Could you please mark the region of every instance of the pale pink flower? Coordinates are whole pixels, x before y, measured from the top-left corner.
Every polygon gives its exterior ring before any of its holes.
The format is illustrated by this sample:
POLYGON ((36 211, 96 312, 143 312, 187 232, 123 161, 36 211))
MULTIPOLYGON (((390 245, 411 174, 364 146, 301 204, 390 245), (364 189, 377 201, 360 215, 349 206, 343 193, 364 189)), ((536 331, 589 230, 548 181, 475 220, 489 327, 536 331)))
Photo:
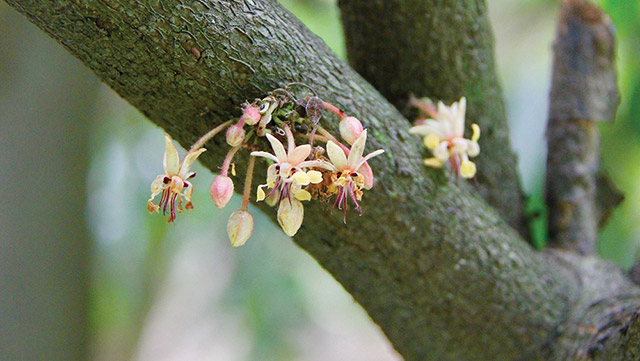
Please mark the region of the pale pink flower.
POLYGON ((332 187, 336 188, 337 195, 334 205, 338 205, 338 209, 342 209, 346 220, 347 198, 351 198, 355 205, 357 210, 361 213, 361 209, 358 200, 361 200, 362 188, 370 189, 373 184, 373 175, 366 162, 370 159, 383 153, 383 149, 376 150, 363 157, 363 154, 367 136, 366 128, 355 141, 349 151, 347 156, 342 148, 331 140, 327 142, 326 150, 331 163, 324 163, 321 167, 333 171, 332 180, 332 187))
POLYGON ((257 202, 277 196, 278 214, 278 221, 287 235, 292 236, 296 233, 300 226, 304 215, 304 209, 300 201, 311 200, 311 194, 302 187, 322 182, 322 175, 319 171, 311 170, 306 172, 305 168, 315 167, 325 162, 317 160, 306 161, 310 154, 312 147, 308 144, 295 146, 293 135, 288 127, 284 129, 287 135, 288 147, 286 151, 281 142, 270 134, 265 134, 273 149, 273 154, 261 151, 254 151, 250 155, 271 159, 274 163, 267 168, 267 183, 257 186, 257 202), (265 194, 263 188, 270 189, 269 195, 265 194))
POLYGON ((207 150, 203 148, 188 152, 180 163, 178 152, 169 135, 165 133, 165 151, 163 163, 164 169, 164 174, 160 174, 152 183, 151 188, 152 193, 147 206, 149 212, 159 211, 160 207, 165 215, 169 206, 170 215, 167 222, 172 222, 176 217, 176 210, 179 214, 183 209, 182 204, 183 198, 187 201, 185 205, 185 209, 192 209, 191 197, 193 190, 193 185, 186 181, 195 176, 195 172, 190 172, 190 167, 200 154, 207 150), (161 200, 158 205, 153 204, 153 199, 162 192, 161 200))
POLYGON ((433 167, 442 167, 443 164, 448 161, 452 169, 458 174, 465 178, 472 178, 476 173, 476 165, 468 158, 477 156, 480 151, 478 140, 480 136, 480 127, 476 124, 471 125, 473 132, 471 139, 464 138, 465 113, 466 109, 466 100, 463 96, 459 102, 455 102, 450 106, 446 106, 441 102, 438 103, 437 110, 437 119, 427 119, 421 124, 410 128, 409 133, 422 135, 425 147, 433 152, 434 157, 423 160, 425 165, 433 167))

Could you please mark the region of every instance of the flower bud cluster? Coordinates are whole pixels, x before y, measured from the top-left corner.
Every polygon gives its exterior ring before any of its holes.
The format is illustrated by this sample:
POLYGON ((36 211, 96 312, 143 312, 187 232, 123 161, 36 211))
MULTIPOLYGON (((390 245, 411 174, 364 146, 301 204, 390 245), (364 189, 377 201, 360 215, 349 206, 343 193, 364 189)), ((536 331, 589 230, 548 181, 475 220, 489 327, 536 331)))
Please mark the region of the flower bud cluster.
POLYGON ((177 152, 167 135, 167 150, 165 154, 165 173, 158 176, 152 187, 152 194, 148 207, 150 212, 170 209, 170 221, 174 221, 176 210, 181 213, 183 197, 187 201, 185 208, 192 208, 190 200, 193 186, 186 180, 195 175, 189 172, 189 167, 204 150, 201 145, 228 126, 225 135, 226 141, 231 148, 226 156, 219 175, 215 176, 210 186, 210 195, 216 207, 222 209, 228 204, 234 192, 234 183, 228 172, 236 152, 241 149, 249 149, 251 158, 247 167, 242 207, 231 214, 227 226, 227 232, 233 247, 243 246, 251 235, 254 225, 253 217, 248 210, 255 159, 263 158, 269 161, 265 182, 256 188, 256 202, 264 201, 269 205, 277 207, 277 221, 287 235, 294 236, 302 226, 304 215, 304 203, 315 199, 323 201, 333 198, 334 207, 342 210, 345 222, 349 202, 353 204, 358 212, 362 214, 360 203, 364 190, 373 187, 373 172, 366 161, 384 152, 381 148, 363 157, 368 132, 356 117, 347 115, 331 104, 323 101, 315 95, 300 99, 296 98, 288 89, 276 89, 268 96, 243 106, 242 114, 235 124, 229 121, 206 134, 195 144, 180 163, 177 158, 177 152), (345 145, 320 125, 324 109, 338 116, 339 123, 337 127, 345 145), (152 204, 153 197, 162 193, 162 198, 159 205, 152 204), (265 151, 262 147, 268 143, 271 151, 265 151), (319 142, 326 145, 315 145, 319 142))

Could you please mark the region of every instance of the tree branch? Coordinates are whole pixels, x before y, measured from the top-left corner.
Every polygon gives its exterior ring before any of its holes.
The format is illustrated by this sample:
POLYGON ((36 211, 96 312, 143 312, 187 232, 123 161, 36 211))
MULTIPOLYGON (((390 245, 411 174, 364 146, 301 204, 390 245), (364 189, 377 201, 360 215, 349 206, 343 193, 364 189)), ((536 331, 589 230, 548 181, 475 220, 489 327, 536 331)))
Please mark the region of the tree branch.
MULTIPOLYGON (((606 210, 598 209, 597 194, 597 173, 599 168, 600 136, 595 122, 614 118, 619 99, 617 88, 615 66, 615 45, 612 25, 609 19, 596 5, 584 0, 564 0, 554 47, 554 62, 547 136, 548 146, 546 186, 550 238, 548 243, 554 247, 573 250, 582 254, 594 254, 596 250, 597 231, 601 214, 605 216, 606 210)), ((601 192, 600 199, 606 199, 601 192)))
MULTIPOLYGON (((377 180, 373 190, 366 193, 363 201, 364 217, 350 216, 345 227, 341 215, 331 213, 329 205, 311 204, 305 208, 306 218, 294 241, 307 251, 345 287, 385 332, 397 350, 408 360, 501 360, 544 359, 555 350, 556 341, 575 301, 587 298, 616 296, 597 292, 585 293, 575 278, 576 271, 559 258, 535 252, 464 183, 451 182, 439 172, 427 172, 421 163, 421 144, 408 134, 408 122, 353 70, 334 56, 325 45, 274 1, 182 1, 106 3, 97 0, 48 2, 11 0, 7 1, 64 45, 128 101, 186 146, 213 126, 241 113, 237 105, 294 80, 312 85, 322 97, 363 120, 370 132, 371 149, 385 148, 386 154, 370 161, 377 180)), ((200 160, 215 171, 227 149, 223 139, 213 139, 200 160)), ((237 162, 240 178, 246 162, 246 152, 237 162)), ((322 124, 335 131, 337 127, 324 119, 322 124)), ((255 173, 264 174, 264 164, 255 173)))
POLYGON ((356 70, 398 108, 408 113, 407 102, 412 94, 418 97, 425 96, 451 104, 462 96, 467 96, 467 119, 480 125, 483 134, 480 139, 481 153, 477 159, 479 171, 473 184, 487 202, 497 209, 501 216, 525 237, 529 238, 529 229, 524 213, 524 201, 518 177, 516 155, 512 152, 502 93, 495 71, 492 34, 484 1, 387 0, 383 1, 339 0, 345 32, 349 62, 356 70))

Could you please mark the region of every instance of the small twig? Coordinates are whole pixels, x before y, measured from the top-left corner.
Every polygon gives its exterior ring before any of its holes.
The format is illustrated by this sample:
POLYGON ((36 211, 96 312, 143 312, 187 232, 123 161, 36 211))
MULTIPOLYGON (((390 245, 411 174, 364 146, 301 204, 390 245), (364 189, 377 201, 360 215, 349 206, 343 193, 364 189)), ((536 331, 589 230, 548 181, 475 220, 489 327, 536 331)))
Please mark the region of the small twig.
POLYGON ((547 134, 548 148, 546 186, 550 239, 549 246, 576 251, 582 254, 595 254, 599 212, 596 203, 596 177, 599 167, 600 136, 596 125, 597 121, 608 121, 614 118, 618 102, 614 55, 614 42, 613 29, 609 18, 595 5, 585 0, 564 0, 554 46, 553 73, 547 134))

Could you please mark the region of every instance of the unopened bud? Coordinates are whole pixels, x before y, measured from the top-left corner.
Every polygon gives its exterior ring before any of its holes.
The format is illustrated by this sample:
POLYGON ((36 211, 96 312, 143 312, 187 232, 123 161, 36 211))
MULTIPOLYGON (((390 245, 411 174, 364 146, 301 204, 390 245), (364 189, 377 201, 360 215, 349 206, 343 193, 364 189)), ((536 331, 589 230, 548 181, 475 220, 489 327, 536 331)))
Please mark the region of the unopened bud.
POLYGON ((226 136, 226 140, 229 145, 233 147, 239 146, 243 143, 245 136, 245 132, 242 126, 238 124, 231 126, 227 129, 226 136))
POLYGON ((292 236, 296 234, 302 223, 304 216, 304 209, 302 204, 299 200, 295 198, 290 200, 282 200, 279 207, 277 214, 277 218, 280 225, 283 230, 288 236, 292 236))
POLYGON ((257 124, 260 120, 261 119, 261 115, 259 109, 259 108, 252 106, 248 105, 244 110, 240 120, 249 125, 253 125, 257 124))
POLYGON ((234 187, 233 181, 228 176, 222 175, 217 175, 213 180, 210 186, 210 194, 213 201, 217 208, 221 209, 225 207, 233 195, 234 187))
POLYGON ((349 144, 352 145, 356 141, 363 131, 363 127, 361 123, 356 117, 349 116, 342 119, 339 124, 339 129, 341 137, 349 144))
POLYGON ((254 223, 252 215, 248 211, 242 210, 238 210, 232 213, 228 221, 227 228, 228 236, 230 240, 233 247, 239 247, 245 244, 251 235, 253 229, 254 223))

